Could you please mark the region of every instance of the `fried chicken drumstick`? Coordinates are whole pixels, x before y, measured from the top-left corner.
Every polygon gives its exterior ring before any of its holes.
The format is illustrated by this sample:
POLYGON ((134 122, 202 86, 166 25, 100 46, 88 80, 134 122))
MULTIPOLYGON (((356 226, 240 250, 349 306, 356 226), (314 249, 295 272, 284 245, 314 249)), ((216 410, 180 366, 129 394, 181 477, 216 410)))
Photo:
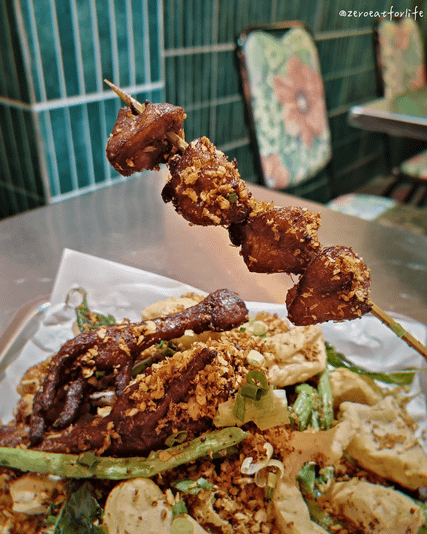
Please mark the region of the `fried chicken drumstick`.
MULTIPOLYGON (((361 258, 348 247, 331 247, 323 249, 318 240, 317 233, 320 226, 320 214, 315 214, 304 209, 291 207, 277 208, 271 204, 254 199, 238 173, 236 161, 232 163, 205 137, 186 143, 181 129, 179 137, 174 130, 169 134, 162 130, 158 132, 161 139, 166 138, 176 144, 173 150, 161 154, 169 168, 171 175, 162 192, 163 201, 173 203, 177 212, 192 224, 203 225, 219 225, 227 228, 232 244, 241 247, 240 253, 250 271, 261 273, 282 272, 299 275, 300 279, 289 292, 287 302, 290 321, 297 325, 319 323, 331 320, 349 320, 360 317, 370 311, 427 359, 427 348, 397 324, 370 299, 370 277, 369 270, 361 258)), ((128 105, 128 113, 138 115, 140 104, 113 84, 106 82, 128 105)), ((136 154, 141 150, 137 136, 129 141, 136 154)), ((120 123, 122 128, 126 128, 126 123, 120 123)), ((106 152, 109 156, 109 141, 106 152)))

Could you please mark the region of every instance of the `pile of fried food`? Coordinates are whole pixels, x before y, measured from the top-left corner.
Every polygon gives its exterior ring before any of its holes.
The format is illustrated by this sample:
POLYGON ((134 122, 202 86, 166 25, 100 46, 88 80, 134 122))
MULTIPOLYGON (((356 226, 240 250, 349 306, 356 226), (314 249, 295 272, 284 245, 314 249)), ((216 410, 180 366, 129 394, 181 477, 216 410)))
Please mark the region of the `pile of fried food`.
POLYGON ((90 321, 49 360, 28 370, 19 386, 20 399, 13 422, 0 428, 0 533, 52 533, 167 534, 340 533, 423 533, 427 511, 422 492, 427 483, 427 454, 414 436, 415 425, 408 415, 402 387, 384 388, 344 360, 326 343, 319 325, 293 326, 287 320, 263 311, 250 318, 245 303, 229 290, 219 290, 205 297, 193 293, 160 301, 143 310, 140 323, 101 324, 90 321))

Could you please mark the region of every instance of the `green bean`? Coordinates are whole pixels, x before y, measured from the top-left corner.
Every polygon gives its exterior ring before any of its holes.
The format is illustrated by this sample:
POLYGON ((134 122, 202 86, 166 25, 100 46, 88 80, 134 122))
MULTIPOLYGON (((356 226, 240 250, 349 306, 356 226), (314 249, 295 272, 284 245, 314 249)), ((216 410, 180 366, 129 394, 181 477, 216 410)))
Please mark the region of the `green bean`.
POLYGON ((58 453, 52 453, 28 449, 0 447, 0 465, 26 471, 52 474, 72 478, 93 478, 119 480, 139 477, 148 478, 189 462, 203 456, 210 455, 237 444, 248 436, 243 430, 237 427, 230 427, 205 434, 188 442, 163 450, 150 453, 148 458, 135 457, 125 458, 97 457, 94 453, 85 453, 78 455, 58 453))
POLYGON ((319 400, 320 405, 319 408, 319 423, 321 429, 328 429, 332 427, 334 417, 333 408, 333 403, 330 379, 328 369, 325 369, 320 375, 317 389, 317 393, 319 400))
POLYGON ((323 528, 329 533, 332 526, 337 527, 339 524, 342 528, 344 526, 335 520, 329 513, 321 508, 315 498, 311 497, 305 497, 305 501, 307 505, 310 515, 311 520, 323 528))
POLYGON ((316 468, 314 464, 307 462, 301 468, 297 474, 296 478, 299 483, 300 488, 301 492, 305 495, 312 495, 314 494, 316 474, 316 468))
POLYGON ((301 431, 307 428, 308 423, 309 423, 315 400, 315 395, 316 391, 313 387, 305 383, 297 385, 295 389, 298 394, 297 398, 293 405, 293 415, 296 417, 296 421, 298 425, 298 429, 301 431))
POLYGON ((397 371, 386 372, 380 373, 367 371, 353 364, 340 353, 335 350, 332 346, 326 343, 327 363, 336 368, 345 368, 357 374, 363 375, 375 380, 390 384, 403 385, 410 385, 412 382, 417 371, 422 370, 418 368, 410 368, 397 371))

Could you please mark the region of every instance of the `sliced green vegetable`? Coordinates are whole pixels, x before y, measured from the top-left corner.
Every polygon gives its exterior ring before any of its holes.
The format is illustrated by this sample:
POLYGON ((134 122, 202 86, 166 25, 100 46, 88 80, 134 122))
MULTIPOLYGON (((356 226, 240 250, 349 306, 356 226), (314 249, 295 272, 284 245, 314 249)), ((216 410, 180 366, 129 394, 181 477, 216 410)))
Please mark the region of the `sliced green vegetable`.
POLYGON ((190 516, 186 515, 180 515, 176 516, 172 523, 171 528, 171 534, 194 534, 194 525, 192 524, 190 516))
POLYGON ((312 495, 314 494, 316 475, 316 467, 314 464, 307 462, 301 468, 297 474, 296 478, 299 484, 301 492, 305 495, 312 495))
POLYGON ((172 513, 173 517, 174 517, 181 514, 188 514, 188 511, 186 505, 184 501, 180 500, 180 501, 175 502, 172 508, 172 513))
POLYGON ((326 368, 319 376, 319 380, 317 390, 317 394, 319 401, 319 424, 321 429, 328 429, 332 427, 334 417, 332 393, 329 372, 326 368))
POLYGON ((87 301, 87 292, 82 288, 76 288, 71 290, 67 296, 66 303, 67 305, 73 293, 79 293, 82 297, 82 301, 80 305, 75 307, 77 323, 78 327, 81 332, 89 330, 93 330, 103 325, 108 325, 115 324, 115 318, 111 315, 104 315, 93 312, 89 309, 87 301))
POLYGON ((326 343, 327 363, 336 368, 345 368, 355 373, 366 376, 374 380, 377 380, 385 383, 399 385, 407 385, 411 384, 417 371, 422 371, 421 369, 415 368, 408 368, 400 371, 384 372, 383 373, 371 372, 360 368, 352 363, 344 357, 344 355, 336 351, 330 344, 326 343))
POLYGON ((241 442, 247 435, 241 428, 231 427, 210 432, 190 441, 164 450, 153 452, 146 458, 137 457, 123 458, 98 457, 94 460, 83 455, 52 453, 27 449, 0 447, 0 465, 18 469, 22 471, 30 471, 42 473, 48 473, 71 478, 93 478, 119 480, 139 477, 148 478, 183 464, 188 463, 200 457, 217 453, 241 442))
POLYGON ((296 386, 295 389, 298 395, 292 407, 291 417, 293 417, 295 422, 298 426, 298 429, 301 431, 306 429, 310 420, 316 398, 316 390, 310 385, 304 383, 296 386))
POLYGON ((159 361, 153 356, 149 356, 151 357, 146 358, 135 364, 132 370, 132 376, 133 378, 140 374, 146 369, 152 365, 155 361, 159 361))
POLYGON ((254 401, 260 401, 263 396, 267 395, 269 388, 268 382, 266 376, 261 371, 255 370, 248 371, 247 381, 239 390, 236 396, 235 402, 233 410, 233 415, 243 422, 245 418, 245 407, 246 399, 250 399, 254 401))
POLYGON ((337 521, 336 519, 323 509, 320 507, 317 501, 314 497, 310 496, 305 496, 304 499, 307 505, 310 515, 311 520, 313 521, 323 528, 328 532, 334 532, 338 531, 343 530, 344 526, 337 521))

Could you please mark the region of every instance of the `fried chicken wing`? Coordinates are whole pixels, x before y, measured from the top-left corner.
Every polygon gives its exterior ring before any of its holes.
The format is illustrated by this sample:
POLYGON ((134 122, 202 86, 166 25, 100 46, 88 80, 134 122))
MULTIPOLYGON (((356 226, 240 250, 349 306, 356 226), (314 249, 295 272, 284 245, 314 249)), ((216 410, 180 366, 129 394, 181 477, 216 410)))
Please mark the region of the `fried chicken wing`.
POLYGON ((168 340, 182 336, 186 330, 193 330, 196 334, 207 330, 216 331, 224 331, 236 327, 247 319, 248 311, 243 301, 233 292, 223 289, 212 293, 199 303, 176 314, 138 323, 124 322, 118 325, 103 326, 93 331, 84 332, 63 345, 59 352, 53 357, 48 371, 41 388, 35 393, 31 417, 31 443, 34 445, 41 441, 46 427, 50 425, 59 430, 73 422, 84 397, 87 392, 93 389, 96 375, 100 373, 110 376, 113 381, 116 394, 120 396, 129 383, 134 362, 140 353, 150 346, 163 340, 168 340))
POLYGON ((214 146, 205 136, 191 142, 182 154, 174 156, 169 163, 171 178, 166 184, 162 192, 162 197, 165 202, 171 202, 178 213, 191 223, 204 226, 213 225, 227 226, 245 220, 251 211, 249 200, 251 196, 244 181, 240 178, 236 162, 230 162, 227 157, 214 146))
POLYGON ((315 214, 305 209, 296 207, 276 208, 271 206, 264 211, 260 212, 243 223, 230 225, 229 235, 233 244, 241 247, 241 254, 249 270, 253 272, 266 273, 284 272, 289 273, 302 273, 310 261, 320 249, 317 233, 320 223, 320 214, 315 214))
POLYGON ((121 108, 106 148, 106 154, 109 161, 116 171, 125 176, 144 170, 157 169, 160 164, 167 162, 172 155, 176 153, 176 149, 165 134, 171 132, 183 136, 181 129, 186 116, 183 108, 167 104, 153 104, 147 101, 143 113, 134 113, 130 107, 121 108))
POLYGON ((372 306, 370 299, 370 273, 364 261, 351 248, 342 246, 332 246, 322 249, 309 264, 297 284, 287 294, 286 303, 288 310, 288 318, 296 325, 310 325, 332 320, 337 321, 357 318, 370 311, 372 306))

